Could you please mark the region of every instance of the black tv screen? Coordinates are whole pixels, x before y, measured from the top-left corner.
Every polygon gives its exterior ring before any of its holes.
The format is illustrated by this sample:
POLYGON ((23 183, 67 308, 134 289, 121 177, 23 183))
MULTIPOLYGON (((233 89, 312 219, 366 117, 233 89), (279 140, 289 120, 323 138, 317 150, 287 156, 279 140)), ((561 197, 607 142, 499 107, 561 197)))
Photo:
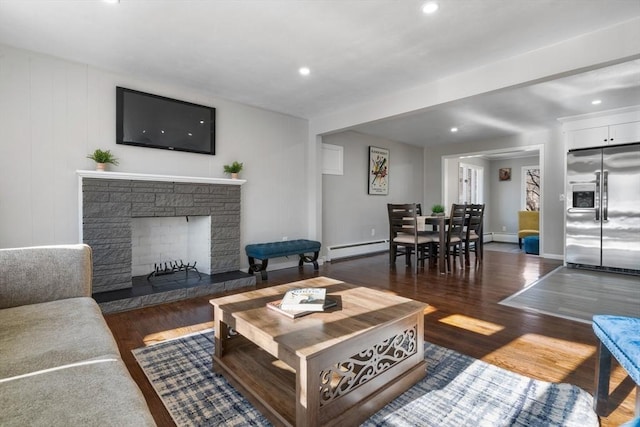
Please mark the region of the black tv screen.
POLYGON ((200 105, 124 88, 116 87, 116 143, 130 145, 215 155, 215 108, 200 105))

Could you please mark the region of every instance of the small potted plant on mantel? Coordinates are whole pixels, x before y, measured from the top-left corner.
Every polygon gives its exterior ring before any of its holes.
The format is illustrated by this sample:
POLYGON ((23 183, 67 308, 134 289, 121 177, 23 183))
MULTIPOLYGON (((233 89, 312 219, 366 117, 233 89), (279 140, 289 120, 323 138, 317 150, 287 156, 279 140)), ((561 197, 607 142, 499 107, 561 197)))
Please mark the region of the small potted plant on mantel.
POLYGON ((237 179, 238 177, 238 173, 242 170, 243 166, 243 163, 240 163, 236 161, 235 161, 229 165, 224 165, 224 172, 228 174, 230 174, 232 179, 237 179))
POLYGON ((444 216, 445 212, 445 207, 440 204, 434 204, 431 209, 432 211, 432 215, 437 216, 444 216))
POLYGON ((93 153, 86 157, 96 162, 96 171, 105 171, 106 167, 106 164, 112 164, 118 166, 118 159, 114 157, 114 155, 108 150, 104 151, 100 149, 96 149, 93 153))

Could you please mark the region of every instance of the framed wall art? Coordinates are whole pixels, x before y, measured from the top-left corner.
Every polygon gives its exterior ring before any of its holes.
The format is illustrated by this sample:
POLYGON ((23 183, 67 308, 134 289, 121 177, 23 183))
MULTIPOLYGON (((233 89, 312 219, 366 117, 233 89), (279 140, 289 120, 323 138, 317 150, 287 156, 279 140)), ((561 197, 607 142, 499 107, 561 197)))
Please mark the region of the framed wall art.
POLYGON ((368 194, 373 195, 388 195, 389 184, 389 150, 387 149, 370 146, 369 151, 368 185, 368 194))
POLYGON ((499 181, 510 181, 511 179, 511 168, 500 168, 499 171, 499 181))

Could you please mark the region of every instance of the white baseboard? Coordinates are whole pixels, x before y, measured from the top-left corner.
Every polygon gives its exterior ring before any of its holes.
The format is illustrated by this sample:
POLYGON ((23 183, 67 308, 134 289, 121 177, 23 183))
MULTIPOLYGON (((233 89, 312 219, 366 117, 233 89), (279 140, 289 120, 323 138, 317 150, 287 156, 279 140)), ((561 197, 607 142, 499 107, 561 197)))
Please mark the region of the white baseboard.
POLYGON ((503 233, 499 233, 493 232, 493 241, 498 242, 514 243, 518 243, 518 239, 517 234, 503 233))

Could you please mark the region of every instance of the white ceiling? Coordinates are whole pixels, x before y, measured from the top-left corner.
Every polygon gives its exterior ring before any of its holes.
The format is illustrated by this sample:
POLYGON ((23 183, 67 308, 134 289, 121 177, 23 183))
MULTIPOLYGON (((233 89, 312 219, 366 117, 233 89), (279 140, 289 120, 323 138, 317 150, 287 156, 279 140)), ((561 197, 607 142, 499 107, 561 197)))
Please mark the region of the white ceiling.
POLYGON ((456 142, 477 141, 547 130, 559 119, 608 110, 640 105, 640 59, 539 84, 482 95, 441 105, 427 110, 353 127, 352 130, 414 145, 431 146, 456 142), (602 105, 592 105, 592 100, 601 99, 602 105), (454 134, 450 132, 451 127, 456 127, 460 130, 454 134))
MULTIPOLYGON (((309 119, 350 106, 553 44, 589 32, 640 17, 640 0, 440 0, 440 10, 432 16, 421 13, 422 0, 122 0, 113 6, 100 0, 0 0, 0 43, 57 56, 105 69, 199 90, 223 98, 309 119), (300 76, 296 71, 302 65, 312 68, 310 77, 300 76)), ((500 136, 541 129, 554 118, 640 104, 640 60, 554 81, 462 100, 401 117, 353 127, 358 131, 417 145, 431 145, 500 136), (589 103, 594 96, 604 100, 597 108, 589 103), (447 129, 457 125, 461 131, 452 135, 447 129)))

